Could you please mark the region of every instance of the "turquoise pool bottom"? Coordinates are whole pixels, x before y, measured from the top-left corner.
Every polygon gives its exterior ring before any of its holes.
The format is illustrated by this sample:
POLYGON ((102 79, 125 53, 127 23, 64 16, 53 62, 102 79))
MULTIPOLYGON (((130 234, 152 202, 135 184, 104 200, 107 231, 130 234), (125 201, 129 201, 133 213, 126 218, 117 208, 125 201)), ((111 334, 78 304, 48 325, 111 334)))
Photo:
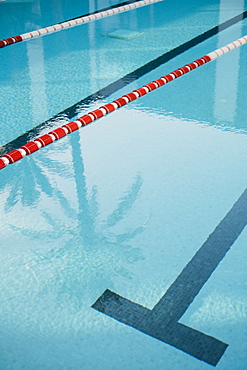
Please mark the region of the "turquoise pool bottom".
MULTIPOLYGON (((6 370, 131 369, 206 370, 220 358, 216 369, 246 369, 246 310, 247 304, 245 255, 247 232, 245 227, 244 202, 235 215, 233 206, 246 189, 246 81, 244 70, 247 48, 242 47, 186 76, 87 127, 1 171, 0 176, 1 252, 0 289, 2 299, 0 322, 2 344, 0 368, 6 370), (196 340, 197 352, 189 333, 196 331, 221 346, 223 355, 215 357, 216 346, 202 353, 205 342, 196 340), (210 251, 200 258, 200 248, 214 238, 217 224, 221 241, 218 249, 212 243, 210 251), (230 225, 221 229, 221 222, 230 212, 230 225), (169 331, 156 324, 164 315, 169 331), (187 269, 195 259, 198 265, 191 272, 187 269), (181 332, 187 328, 188 336, 181 337, 181 332), (134 310, 126 313, 126 303, 134 310), (139 309, 147 315, 144 321, 139 309), (226 248, 233 243, 223 259, 226 248), (172 292, 176 300, 169 299, 172 292)), ((3 93, 7 100, 3 107, 3 144, 22 133, 62 110, 157 57, 168 51, 228 19, 243 11, 243 3, 226 4, 211 2, 173 2, 165 1, 154 7, 130 14, 110 18, 81 29, 70 30, 7 48, 1 62, 3 93), (126 27, 144 34, 132 40, 125 40, 103 37, 102 34, 126 27), (176 14, 176 20, 164 18, 163 14, 176 14)), ((111 101, 247 33, 245 20, 155 69, 109 97, 111 101)), ((29 27, 52 24, 37 5, 29 27)), ((71 7, 67 18, 61 2, 59 18, 68 19, 76 7, 71 7)), ((80 114, 91 108, 91 101, 76 110, 80 114)), ((58 11, 56 3, 56 12, 44 12, 57 22, 58 11)), ((10 24, 9 20, 2 26, 7 30, 10 24)), ((61 120, 69 120, 65 113, 61 120)))
MULTIPOLYGON (((151 311, 176 279, 243 192, 246 185, 246 153, 245 135, 224 131, 196 122, 124 108, 105 118, 104 124, 90 126, 16 164, 5 169, 6 187, 2 188, 1 196, 2 212, 4 216, 2 246, 1 290, 4 301, 1 310, 2 334, 5 338, 1 365, 3 369, 34 368, 58 369, 109 368, 158 369, 165 365, 167 369, 206 369, 209 365, 173 347, 128 326, 133 316, 129 313, 124 325, 91 307, 107 288, 151 311)), ((243 282, 246 276, 243 258, 246 236, 244 230, 180 319, 180 323, 229 345, 216 367, 222 369, 245 365, 245 321, 246 294, 243 282)), ((191 281, 183 280, 189 290, 193 285, 205 280, 198 262, 197 269, 192 269, 191 281)), ((206 254, 201 263, 210 268, 220 260, 213 258, 221 250, 212 246, 212 255, 206 254)), ((178 314, 192 297, 184 292, 176 296, 180 301, 172 312, 178 314)), ((230 241, 235 220, 239 226, 238 218, 232 217, 232 227, 227 228, 224 240, 230 241)), ((182 340, 183 350, 191 344, 182 340)), ((182 338, 172 330, 178 342, 182 338)), ((145 332, 145 327, 137 327, 145 332)))

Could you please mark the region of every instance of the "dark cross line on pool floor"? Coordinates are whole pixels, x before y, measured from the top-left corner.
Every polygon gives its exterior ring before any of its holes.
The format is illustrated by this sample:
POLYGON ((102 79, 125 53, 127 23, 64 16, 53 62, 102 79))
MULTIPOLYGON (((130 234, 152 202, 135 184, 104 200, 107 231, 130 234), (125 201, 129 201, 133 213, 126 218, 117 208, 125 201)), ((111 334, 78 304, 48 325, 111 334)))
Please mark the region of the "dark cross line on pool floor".
POLYGON ((230 210, 190 261, 164 295, 152 310, 131 301, 109 290, 105 291, 91 307, 121 322, 157 339, 173 346, 215 367, 229 345, 217 339, 178 322, 218 265, 244 229, 247 223, 247 188, 230 210))

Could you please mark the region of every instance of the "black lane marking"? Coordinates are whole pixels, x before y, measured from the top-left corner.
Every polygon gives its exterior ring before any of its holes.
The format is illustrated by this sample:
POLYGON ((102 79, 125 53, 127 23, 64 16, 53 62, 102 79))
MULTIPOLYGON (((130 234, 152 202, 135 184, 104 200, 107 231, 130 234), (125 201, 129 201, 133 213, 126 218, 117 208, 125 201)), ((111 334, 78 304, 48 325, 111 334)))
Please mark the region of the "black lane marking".
POLYGON ((186 266, 158 303, 150 310, 144 307, 114 293, 109 290, 105 291, 91 307, 121 322, 157 339, 173 346, 215 367, 224 353, 228 345, 222 341, 177 322, 188 308, 211 275, 246 226, 247 222, 247 188, 224 218, 186 266))
POLYGON ((2 156, 10 151, 18 148, 37 137, 45 129, 50 128, 52 129, 58 127, 58 122, 62 120, 69 120, 76 116, 81 109, 89 107, 90 105, 98 100, 108 97, 112 94, 148 73, 162 65, 193 47, 215 35, 247 17, 247 11, 244 12, 192 39, 149 62, 110 84, 60 112, 32 129, 26 132, 10 142, 0 147, 0 155, 2 156))

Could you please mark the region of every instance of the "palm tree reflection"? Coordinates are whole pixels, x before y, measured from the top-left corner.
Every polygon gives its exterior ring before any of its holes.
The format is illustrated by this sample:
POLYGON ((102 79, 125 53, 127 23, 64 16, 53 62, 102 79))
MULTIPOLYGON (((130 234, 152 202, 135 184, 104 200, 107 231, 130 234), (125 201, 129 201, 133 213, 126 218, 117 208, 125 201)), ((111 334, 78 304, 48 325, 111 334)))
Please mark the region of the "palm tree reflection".
MULTIPOLYGON (((44 195, 50 198, 55 197, 61 205, 65 213, 69 216, 73 213, 73 211, 67 199, 57 185, 56 181, 51 178, 58 174, 65 179, 69 179, 72 175, 72 171, 68 169, 66 173, 62 163, 49 157, 40 151, 38 156, 32 156, 25 158, 25 165, 19 167, 17 171, 13 170, 8 172, 8 176, 1 176, 1 187, 0 191, 8 194, 4 206, 4 212, 9 213, 19 201, 23 207, 36 207, 43 195, 44 195)), ((63 152, 63 147, 57 147, 57 157, 63 152)))
POLYGON ((42 216, 49 225, 50 231, 35 230, 13 227, 16 230, 32 238, 49 242, 54 241, 58 246, 44 252, 35 252, 35 258, 27 263, 27 267, 37 270, 44 276, 48 275, 42 293, 46 294, 50 291, 56 292, 58 300, 73 302, 73 307, 79 310, 86 297, 98 295, 106 288, 113 288, 113 280, 115 275, 129 278, 133 277, 128 266, 143 258, 140 249, 132 247, 131 241, 145 229, 145 224, 122 233, 115 233, 113 228, 118 228, 118 224, 127 214, 131 209, 139 194, 142 186, 142 178, 138 173, 131 186, 120 200, 115 210, 103 221, 99 221, 98 191, 95 185, 89 193, 87 188, 83 162, 79 140, 79 134, 71 135, 74 173, 78 204, 78 209, 71 212, 71 208, 65 202, 66 208, 72 215, 67 222, 59 218, 51 216, 50 212, 42 212, 42 216))

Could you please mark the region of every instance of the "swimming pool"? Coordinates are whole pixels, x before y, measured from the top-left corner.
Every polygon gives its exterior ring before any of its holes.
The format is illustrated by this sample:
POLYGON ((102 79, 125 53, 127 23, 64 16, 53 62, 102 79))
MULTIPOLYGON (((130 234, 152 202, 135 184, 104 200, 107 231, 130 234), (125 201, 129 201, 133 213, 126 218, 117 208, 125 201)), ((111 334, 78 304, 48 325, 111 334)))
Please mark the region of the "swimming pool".
MULTIPOLYGON (((144 97, 24 159, 0 171, 1 225, 1 350, 0 369, 206 369, 212 366, 188 354, 195 349, 199 342, 205 343, 205 335, 215 338, 214 347, 229 344, 216 366, 220 369, 246 369, 246 269, 245 264, 246 224, 246 81, 245 64, 247 49, 243 46, 144 97), (202 333, 195 342, 191 341, 190 331, 184 336, 186 327, 202 333), (158 327, 165 323, 166 342, 158 340, 158 327), (151 319, 145 308, 150 310, 164 297, 151 319), (220 236, 217 248, 211 242, 218 231, 220 236), (204 284, 197 294, 194 282, 204 284), (207 279, 205 266, 214 271, 207 279), (165 294, 173 286, 172 298, 165 294), (121 306, 120 312, 113 302, 121 306), (184 279, 177 281, 179 274, 184 279)), ((166 1, 1 49, 1 154, 50 129, 135 89, 247 33, 247 23, 244 19, 180 53, 176 48, 247 10, 243 1, 212 1, 166 1), (129 41, 105 36, 116 30, 132 31, 137 36, 129 41)), ((1 39, 59 22, 112 5, 118 1, 91 1, 83 5, 78 3, 33 1, 22 3, 2 3, 1 39)), ((207 358, 212 360, 214 353, 212 347, 207 358)))

